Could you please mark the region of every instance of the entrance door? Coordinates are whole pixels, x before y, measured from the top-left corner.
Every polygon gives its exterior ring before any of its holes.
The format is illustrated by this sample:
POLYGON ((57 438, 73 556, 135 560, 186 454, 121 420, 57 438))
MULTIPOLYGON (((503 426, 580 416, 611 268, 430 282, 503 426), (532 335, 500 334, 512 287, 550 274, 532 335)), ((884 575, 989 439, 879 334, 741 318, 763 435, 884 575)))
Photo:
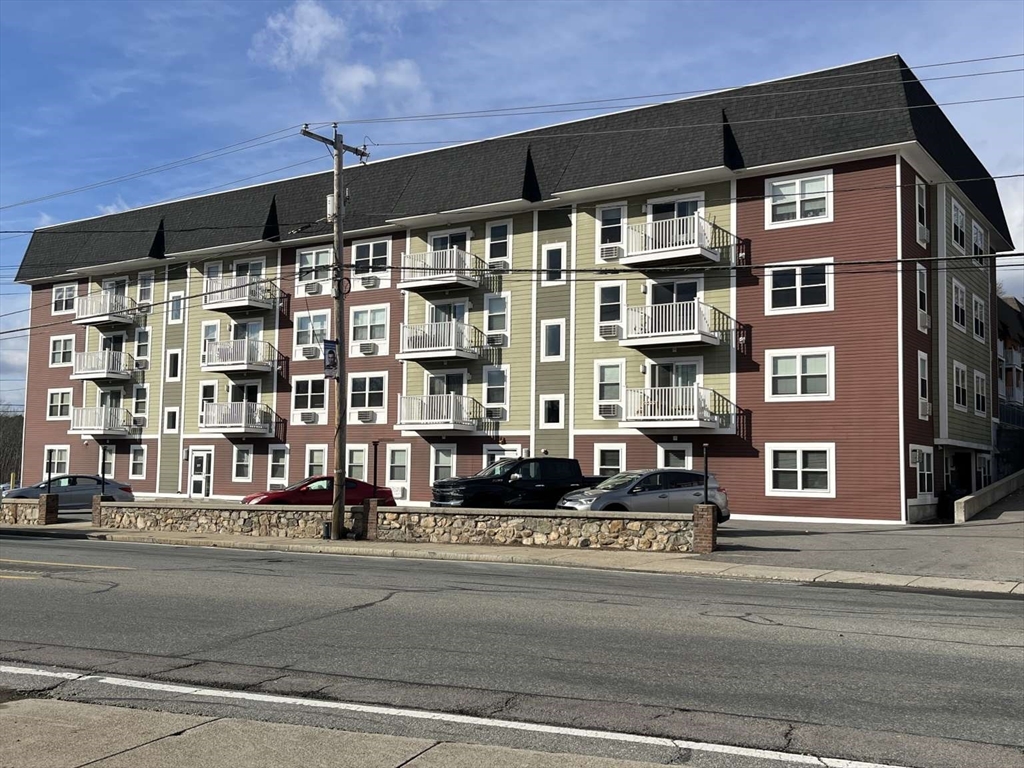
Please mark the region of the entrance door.
POLYGON ((652 287, 651 302, 656 305, 694 301, 697 297, 698 282, 694 280, 688 280, 672 283, 655 283, 652 287))
POLYGON ((115 334, 115 335, 102 336, 101 349, 104 351, 122 352, 124 347, 124 334, 115 334))
POLYGON ((698 199, 688 199, 675 201, 661 202, 652 204, 651 209, 651 217, 653 221, 659 221, 690 216, 698 213, 700 202, 698 199))
POLYGON ((248 339, 259 340, 262 330, 262 322, 258 320, 253 321, 243 322, 233 325, 232 336, 234 340, 241 340, 248 339))
POLYGON ((192 448, 190 452, 190 467, 189 496, 206 498, 210 496, 212 491, 212 467, 213 455, 210 449, 196 449, 192 448))
POLYGON ((247 402, 254 403, 259 402, 260 390, 260 385, 257 383, 246 383, 242 384, 231 384, 230 402, 247 402))
POLYGON ((428 382, 428 395, 442 395, 449 394, 464 395, 465 374, 461 373, 447 373, 449 374, 431 375, 428 382))
POLYGON ((123 297, 127 295, 127 278, 119 278, 117 279, 104 280, 102 284, 102 289, 107 292, 111 292, 115 295, 123 297))
POLYGON ((120 409, 122 401, 122 392, 119 390, 101 390, 99 394, 99 405, 113 410, 120 409))
POLYGON ((653 378, 653 387, 683 387, 697 385, 697 363, 673 363, 658 364, 654 367, 653 378))
POLYGON ((433 323, 450 322, 465 322, 466 306, 465 302, 448 302, 439 304, 431 304, 429 314, 429 322, 433 323))
POLYGON ((258 278, 262 276, 263 263, 260 261, 242 262, 235 265, 235 273, 237 277, 247 277, 258 278))

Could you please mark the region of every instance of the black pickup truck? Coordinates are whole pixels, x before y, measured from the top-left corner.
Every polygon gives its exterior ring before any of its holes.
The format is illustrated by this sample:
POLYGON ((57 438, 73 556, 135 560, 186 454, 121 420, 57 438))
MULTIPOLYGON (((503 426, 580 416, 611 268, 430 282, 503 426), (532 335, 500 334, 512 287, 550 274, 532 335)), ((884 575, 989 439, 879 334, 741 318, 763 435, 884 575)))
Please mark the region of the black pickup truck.
POLYGON ((431 506, 442 507, 498 508, 555 509, 558 502, 567 493, 593 486, 607 478, 583 476, 578 460, 552 457, 539 457, 526 459, 509 458, 499 460, 475 475, 438 481, 433 485, 431 506))

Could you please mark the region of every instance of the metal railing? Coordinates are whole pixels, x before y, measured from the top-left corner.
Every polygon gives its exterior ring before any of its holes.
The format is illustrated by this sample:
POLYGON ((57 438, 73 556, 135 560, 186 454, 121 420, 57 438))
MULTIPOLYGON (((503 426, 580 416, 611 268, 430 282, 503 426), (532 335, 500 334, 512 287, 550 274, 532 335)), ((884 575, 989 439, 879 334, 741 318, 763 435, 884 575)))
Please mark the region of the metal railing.
POLYGON ((126 408, 107 406, 99 406, 95 407, 77 407, 72 409, 72 420, 71 427, 72 431, 91 432, 122 432, 126 433, 131 429, 133 422, 131 413, 126 408))
POLYGON ((75 316, 77 320, 102 320, 112 316, 129 321, 133 319, 137 305, 135 301, 129 297, 109 290, 78 297, 76 301, 75 316))
POLYGON ((449 351, 478 352, 484 343, 484 333, 474 326, 454 321, 410 325, 401 325, 400 353, 449 351))
POLYGON ((631 339, 678 335, 722 333, 731 330, 736 323, 732 318, 717 308, 697 300, 680 302, 627 307, 626 316, 625 338, 631 339))
POLYGON ((721 250, 739 243, 739 239, 733 234, 698 215, 694 214, 677 218, 631 224, 627 228, 627 256, 677 249, 698 247, 711 250, 721 250))
POLYGON ((279 297, 281 292, 278 286, 270 280, 254 276, 245 275, 207 278, 204 285, 203 306, 251 301, 270 304, 279 297))
POLYGON ((1020 428, 1024 428, 1024 407, 1011 403, 999 403, 999 419, 1001 424, 1020 428))
POLYGON ((439 280, 465 278, 477 281, 489 267, 484 260, 459 248, 450 248, 442 250, 428 251, 424 253, 406 254, 402 256, 402 265, 401 280, 404 282, 426 280, 439 280))
POLYGON ((271 366, 278 360, 278 351, 268 342, 256 339, 238 339, 236 340, 220 341, 206 340, 202 356, 201 365, 209 367, 214 366, 237 365, 271 366))
POLYGON ((105 350, 75 353, 72 370, 74 375, 109 375, 113 374, 122 375, 130 373, 134 368, 134 359, 131 354, 123 351, 105 350))
POLYGON ((717 418, 710 408, 709 400, 713 390, 697 386, 677 386, 679 387, 626 388, 624 421, 656 421, 667 420, 710 421, 717 418))
POLYGON ((443 395, 399 396, 398 423, 414 425, 434 424, 442 426, 455 425, 475 427, 480 423, 483 415, 483 406, 472 397, 453 394, 441 394, 443 395))
POLYGON ((274 414, 269 406, 263 403, 247 402, 211 403, 206 403, 204 407, 203 427, 210 430, 223 429, 243 429, 247 431, 269 433, 273 430, 274 414))

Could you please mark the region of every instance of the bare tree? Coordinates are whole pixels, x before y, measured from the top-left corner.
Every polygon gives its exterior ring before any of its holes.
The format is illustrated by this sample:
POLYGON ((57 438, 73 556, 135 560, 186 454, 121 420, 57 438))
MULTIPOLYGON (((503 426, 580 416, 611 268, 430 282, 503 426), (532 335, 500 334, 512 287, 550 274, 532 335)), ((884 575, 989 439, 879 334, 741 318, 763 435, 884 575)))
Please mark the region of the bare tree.
POLYGON ((12 473, 18 474, 20 482, 20 469, 23 423, 23 415, 19 406, 0 402, 0 483, 8 481, 12 473))

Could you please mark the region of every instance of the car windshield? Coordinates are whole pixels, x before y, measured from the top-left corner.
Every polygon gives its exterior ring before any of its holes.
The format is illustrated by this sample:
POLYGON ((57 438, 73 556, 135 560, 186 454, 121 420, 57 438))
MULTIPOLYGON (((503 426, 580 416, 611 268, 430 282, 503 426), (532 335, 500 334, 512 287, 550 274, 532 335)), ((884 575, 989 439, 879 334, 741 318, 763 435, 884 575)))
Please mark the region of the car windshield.
POLYGON ((518 459, 501 459, 490 465, 474 475, 476 477, 498 477, 507 474, 512 467, 517 463, 518 459))
POLYGON ((623 488, 638 479, 641 475, 637 473, 627 472, 612 476, 595 486, 595 490, 608 491, 623 488))
POLYGON ((329 486, 333 486, 333 478, 326 478, 314 479, 306 478, 284 489, 284 490, 289 491, 298 490, 309 483, 309 490, 322 490, 329 486))

